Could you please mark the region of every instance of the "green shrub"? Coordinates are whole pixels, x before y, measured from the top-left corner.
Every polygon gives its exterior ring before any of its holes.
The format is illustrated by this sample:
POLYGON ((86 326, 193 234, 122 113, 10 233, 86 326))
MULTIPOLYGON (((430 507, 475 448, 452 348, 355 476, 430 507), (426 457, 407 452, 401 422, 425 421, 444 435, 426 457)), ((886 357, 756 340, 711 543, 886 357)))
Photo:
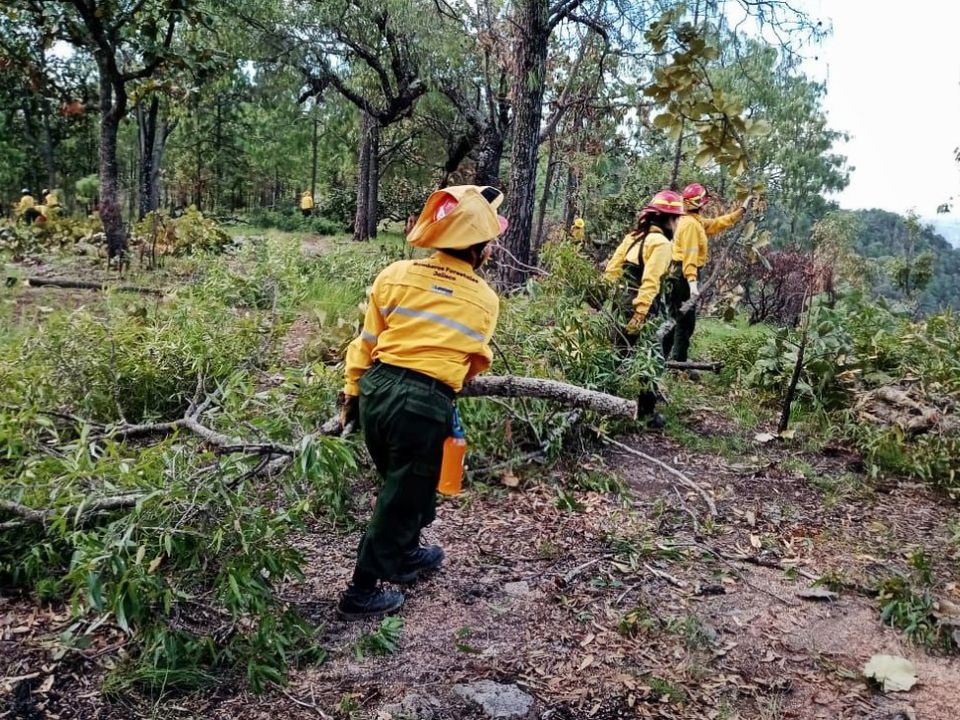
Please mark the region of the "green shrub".
POLYGON ((271 210, 255 210, 247 214, 246 221, 253 226, 263 228, 273 228, 284 231, 293 232, 305 232, 323 235, 335 235, 343 232, 350 226, 341 220, 331 218, 315 212, 310 217, 304 217, 300 210, 295 208, 287 211, 271 210))

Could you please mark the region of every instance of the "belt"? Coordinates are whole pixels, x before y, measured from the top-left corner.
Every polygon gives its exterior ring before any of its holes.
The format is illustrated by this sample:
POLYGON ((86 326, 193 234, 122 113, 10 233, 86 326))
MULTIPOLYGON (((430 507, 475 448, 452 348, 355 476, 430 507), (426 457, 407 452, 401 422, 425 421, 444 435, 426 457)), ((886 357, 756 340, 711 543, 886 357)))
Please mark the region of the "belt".
POLYGON ((391 375, 399 379, 416 384, 421 385, 427 388, 436 390, 447 397, 451 400, 456 399, 456 394, 453 389, 443 382, 422 373, 413 370, 392 365, 378 361, 374 361, 373 370, 391 375))

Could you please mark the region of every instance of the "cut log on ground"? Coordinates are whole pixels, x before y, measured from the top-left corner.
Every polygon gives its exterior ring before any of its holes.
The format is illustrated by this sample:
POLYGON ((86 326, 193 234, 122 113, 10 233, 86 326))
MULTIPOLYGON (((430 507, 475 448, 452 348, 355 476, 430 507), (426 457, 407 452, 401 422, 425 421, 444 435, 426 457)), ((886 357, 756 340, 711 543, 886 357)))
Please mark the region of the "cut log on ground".
POLYGON ((636 402, 611 395, 552 380, 513 376, 482 376, 474 379, 467 384, 461 393, 461 397, 530 397, 553 401, 563 405, 593 411, 608 417, 616 417, 636 420, 638 410, 636 402))
MULTIPOLYGON (((537 398, 553 401, 566 406, 594 411, 605 416, 636 420, 638 411, 637 402, 553 380, 508 375, 509 376, 486 376, 475 378, 465 385, 460 396, 467 397, 537 398)), ((332 436, 344 434, 338 417, 334 416, 325 422, 319 430, 321 435, 332 436)))
POLYGON ((723 362, 691 362, 667 361, 665 364, 668 369, 686 371, 699 371, 720 372, 723 367, 723 362))
MULTIPOLYGON (((114 290, 120 292, 134 293, 161 296, 165 294, 161 289, 142 286, 128 285, 119 285, 66 278, 32 277, 21 278, 31 287, 55 287, 69 289, 84 289, 100 291, 114 290)), ((13 285, 22 279, 14 276, 7 276, 7 285, 13 285)))

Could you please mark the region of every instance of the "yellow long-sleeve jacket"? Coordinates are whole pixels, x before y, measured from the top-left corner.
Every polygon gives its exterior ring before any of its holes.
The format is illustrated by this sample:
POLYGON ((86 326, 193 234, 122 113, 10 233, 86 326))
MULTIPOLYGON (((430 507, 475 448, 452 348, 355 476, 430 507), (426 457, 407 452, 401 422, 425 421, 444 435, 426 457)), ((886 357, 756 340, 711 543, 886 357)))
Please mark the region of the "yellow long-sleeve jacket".
POLYGON ((605 269, 605 278, 615 282, 622 277, 624 263, 643 264, 644 268, 640 286, 632 303, 636 314, 646 316, 659 291, 662 278, 669 268, 671 257, 671 242, 664 236, 659 228, 652 227, 642 244, 642 259, 641 255, 641 244, 634 233, 628 233, 609 260, 605 269))
POLYGON ((44 203, 48 208, 59 207, 60 203, 58 197, 54 192, 51 192, 46 194, 44 198, 44 203))
POLYGON ((466 381, 489 368, 492 360, 490 342, 498 320, 499 300, 496 294, 468 263, 443 252, 438 252, 426 259, 399 261, 383 270, 373 284, 361 334, 349 346, 346 355, 345 394, 359 396, 359 381, 363 374, 376 361, 417 371, 444 383, 456 392, 461 390, 466 381))
POLYGON ((300 210, 312 210, 314 207, 314 200, 312 194, 308 192, 302 194, 300 202, 300 210))
POLYGON ((23 195, 19 201, 15 209, 18 215, 22 215, 29 209, 35 207, 35 201, 33 196, 29 195, 23 195))
POLYGON ((705 266, 709 257, 709 249, 708 236, 713 236, 735 225, 743 215, 743 209, 739 208, 732 212, 715 218, 704 218, 698 213, 691 213, 680 217, 674 237, 673 260, 681 263, 683 275, 689 281, 697 280, 697 269, 705 266))

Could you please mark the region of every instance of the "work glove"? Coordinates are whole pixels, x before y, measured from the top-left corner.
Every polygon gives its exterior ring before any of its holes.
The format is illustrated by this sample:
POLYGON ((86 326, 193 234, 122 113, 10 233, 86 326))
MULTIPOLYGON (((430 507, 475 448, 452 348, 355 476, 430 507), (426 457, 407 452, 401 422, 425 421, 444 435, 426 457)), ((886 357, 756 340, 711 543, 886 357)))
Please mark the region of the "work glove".
POLYGON ((341 391, 338 395, 338 403, 339 417, 342 430, 346 430, 348 426, 352 424, 355 428, 359 421, 359 396, 349 395, 341 391))
POLYGON ((628 336, 638 335, 646 319, 646 314, 638 312, 637 311, 627 325, 625 331, 628 336))
POLYGON ((699 288, 697 279, 689 282, 690 294, 690 299, 694 300, 698 298, 700 294, 699 288))
POLYGON ((751 205, 754 199, 754 195, 749 195, 743 202, 741 206, 741 210, 745 213, 749 211, 751 205))

